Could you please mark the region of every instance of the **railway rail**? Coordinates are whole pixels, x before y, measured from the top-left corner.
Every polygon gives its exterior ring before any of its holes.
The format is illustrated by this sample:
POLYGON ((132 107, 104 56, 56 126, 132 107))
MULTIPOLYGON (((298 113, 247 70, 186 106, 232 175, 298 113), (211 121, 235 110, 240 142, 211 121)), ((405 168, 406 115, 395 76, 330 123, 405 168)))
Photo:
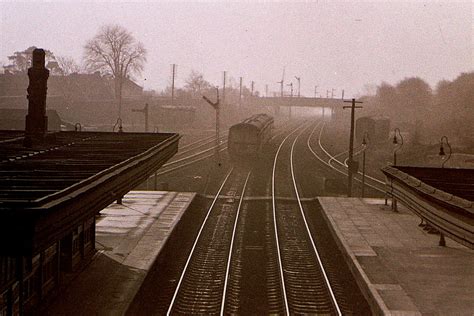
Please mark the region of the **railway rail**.
MULTIPOLYGON (((340 154, 334 155, 330 154, 326 148, 322 145, 321 141, 324 128, 325 124, 324 122, 320 122, 314 126, 307 140, 307 146, 310 151, 317 159, 335 172, 347 176, 348 172, 348 168, 347 163, 337 158, 343 155, 347 152, 338 153, 340 154), (317 148, 311 145, 311 141, 316 133, 318 134, 317 141, 317 148)), ((381 180, 371 176, 365 174, 365 184, 369 187, 377 191, 385 194, 385 182, 381 180)), ((357 182, 362 182, 362 172, 359 171, 354 178, 357 182)), ((358 149, 360 150, 356 150, 356 154, 362 152, 363 148, 358 149)))
POLYGON ((251 172, 244 173, 233 168, 228 173, 221 185, 209 209, 196 238, 175 290, 168 309, 167 314, 175 313, 182 314, 215 314, 223 311, 226 290, 228 282, 229 269, 236 224, 247 184, 251 172), (218 199, 223 189, 229 195, 234 195, 240 191, 239 204, 235 205, 234 201, 218 199))
MULTIPOLYGON (((247 249, 255 250, 263 247, 248 244, 251 238, 244 237, 250 233, 245 219, 240 220, 242 207, 248 209, 249 199, 244 204, 247 186, 251 173, 246 169, 232 168, 225 177, 211 203, 191 249, 168 307, 167 314, 194 314, 198 313, 211 314, 219 314, 238 313, 242 308, 240 292, 245 288, 242 273, 242 265, 249 265, 248 258, 244 258, 247 249)), ((265 310, 280 312, 281 302, 280 295, 276 295, 265 310)), ((286 132, 286 127, 271 139, 275 140, 286 132)), ((276 270, 276 261, 272 260, 274 267, 269 270, 276 270)), ((267 235, 271 235, 268 231, 269 225, 267 225, 267 235)), ((273 240, 267 237, 267 243, 273 240)), ((257 217, 262 214, 254 213, 257 217)), ((267 200, 259 203, 268 203, 267 200)), ((267 292, 265 288, 262 292, 267 292)))
MULTIPOLYGON (((150 309, 150 313, 173 315, 190 314, 280 314, 322 314, 341 315, 352 308, 344 297, 348 293, 333 270, 329 276, 322 264, 328 264, 328 250, 324 250, 320 258, 313 236, 317 237, 320 232, 309 229, 315 219, 306 219, 305 208, 318 207, 314 198, 303 198, 299 192, 295 171, 295 157, 299 160, 296 151, 306 147, 296 144, 301 135, 310 131, 311 124, 292 124, 279 129, 271 141, 273 146, 267 152, 264 159, 253 165, 253 169, 234 167, 218 176, 224 180, 212 184, 216 192, 214 196, 200 196, 200 203, 208 206, 198 211, 202 223, 199 228, 192 228, 193 232, 185 242, 186 246, 180 251, 174 249, 173 263, 167 262, 164 268, 157 269, 163 284, 158 293, 153 292, 152 304, 146 307, 137 305, 135 309, 150 309)), ((340 263, 332 264, 338 267, 337 272, 341 271, 340 263)))
MULTIPOLYGON (((149 180, 153 180, 158 176, 168 174, 179 170, 211 157, 215 154, 215 136, 209 136, 186 145, 180 148, 177 154, 156 173, 150 176, 149 180)), ((227 134, 220 137, 220 147, 219 152, 221 153, 227 151, 227 134)), ((271 141, 287 132, 289 128, 292 128, 292 125, 285 125, 278 132, 274 134, 270 140, 271 141)))
POLYGON ((294 165, 293 160, 295 144, 299 136, 306 130, 308 126, 303 126, 287 136, 280 145, 274 159, 272 178, 272 202, 274 226, 283 296, 285 314, 331 314, 342 315, 335 297, 309 228, 300 198, 294 172, 294 165), (298 134, 294 139, 289 154, 290 177, 292 185, 288 185, 287 181, 279 181, 277 186, 277 178, 288 176, 285 160, 279 163, 285 168, 278 168, 278 158, 285 155, 281 154, 284 143, 298 130, 298 134), (278 195, 292 194, 298 204, 278 201, 274 198, 278 195))
MULTIPOLYGON (((215 137, 213 137, 208 141, 204 141, 188 144, 185 150, 177 154, 175 158, 178 158, 165 164, 159 171, 149 177, 150 180, 160 175, 168 174, 186 167, 211 157, 215 154, 216 145, 215 144, 215 137), (204 147, 209 145, 211 147, 204 147)), ((221 136, 221 141, 219 145, 219 152, 224 152, 227 148, 227 136, 221 136)))

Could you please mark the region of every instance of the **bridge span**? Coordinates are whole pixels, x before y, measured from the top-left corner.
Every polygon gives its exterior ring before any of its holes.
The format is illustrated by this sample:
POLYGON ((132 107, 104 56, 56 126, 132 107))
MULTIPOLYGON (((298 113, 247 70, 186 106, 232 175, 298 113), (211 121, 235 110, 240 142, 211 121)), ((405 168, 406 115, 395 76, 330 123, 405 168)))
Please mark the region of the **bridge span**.
MULTIPOLYGON (((296 107, 319 108, 334 108, 342 106, 344 100, 337 98, 322 98, 300 97, 248 97, 242 98, 241 102, 242 106, 277 107, 296 107)), ((185 106, 191 104, 195 106, 207 106, 207 104, 204 100, 199 98, 193 99, 183 99, 177 98, 171 103, 171 98, 167 97, 165 98, 158 98, 155 103, 159 106, 168 106, 172 104, 179 106, 185 106)), ((240 104, 233 102, 227 103, 237 106, 240 104)))

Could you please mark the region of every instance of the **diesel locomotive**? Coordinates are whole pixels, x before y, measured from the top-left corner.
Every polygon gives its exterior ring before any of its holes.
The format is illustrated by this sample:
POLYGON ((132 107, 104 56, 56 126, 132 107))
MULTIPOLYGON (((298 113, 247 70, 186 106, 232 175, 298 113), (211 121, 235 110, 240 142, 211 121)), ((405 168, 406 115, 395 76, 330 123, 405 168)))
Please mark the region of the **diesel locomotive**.
POLYGON ((228 141, 228 152, 230 157, 233 162, 240 162, 251 161, 259 158, 262 153, 264 147, 268 142, 272 136, 274 120, 272 117, 266 114, 257 114, 246 119, 242 122, 231 126, 229 130, 228 141))

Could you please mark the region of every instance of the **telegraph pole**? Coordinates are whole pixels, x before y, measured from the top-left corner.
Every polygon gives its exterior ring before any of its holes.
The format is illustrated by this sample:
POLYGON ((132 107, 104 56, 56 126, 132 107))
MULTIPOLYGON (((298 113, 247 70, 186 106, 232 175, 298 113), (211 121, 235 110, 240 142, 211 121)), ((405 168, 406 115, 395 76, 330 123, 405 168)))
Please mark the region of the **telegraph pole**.
POLYGON ((268 97, 268 84, 266 84, 265 87, 265 97, 268 97))
POLYGON ((175 78, 176 68, 176 64, 172 64, 172 89, 171 104, 173 107, 174 103, 174 92, 175 78))
POLYGON ((224 71, 223 74, 223 90, 222 103, 225 104, 225 96, 226 80, 226 71, 224 71))
POLYGON ((358 167, 357 163, 353 160, 353 154, 354 132, 354 125, 355 109, 358 108, 362 108, 362 106, 356 106, 356 103, 364 103, 360 101, 356 101, 354 98, 351 100, 346 100, 343 102, 348 103, 352 103, 351 106, 343 106, 343 109, 350 108, 351 108, 351 115, 350 138, 349 150, 348 169, 348 197, 352 197, 352 187, 353 173, 357 171, 358 167))
POLYGON ((293 85, 292 81, 289 85, 288 83, 287 86, 290 86, 291 90, 290 98, 289 113, 289 118, 291 119, 292 110, 292 106, 293 90, 293 85))
POLYGON ((251 81, 251 97, 253 97, 254 91, 254 81, 251 81))
POLYGON ((240 85, 239 100, 239 107, 243 106, 242 105, 242 82, 243 78, 241 76, 240 79, 240 85))
POLYGON ((334 98, 334 90, 336 89, 332 88, 331 91, 331 98, 334 98))

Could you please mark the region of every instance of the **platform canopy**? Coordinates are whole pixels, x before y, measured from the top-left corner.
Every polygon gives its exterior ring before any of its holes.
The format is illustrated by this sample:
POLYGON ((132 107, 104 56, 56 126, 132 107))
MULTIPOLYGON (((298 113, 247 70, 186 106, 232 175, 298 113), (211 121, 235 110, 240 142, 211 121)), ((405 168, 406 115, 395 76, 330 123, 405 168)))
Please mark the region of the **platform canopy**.
POLYGON ((42 250, 65 235, 85 220, 95 215, 105 207, 125 194, 144 181, 176 153, 178 149, 179 135, 170 133, 111 133, 89 132, 60 132, 48 134, 41 142, 34 143, 32 147, 25 147, 22 132, 0 131, 0 255, 30 255, 42 250))
POLYGON ((388 166, 381 169, 386 176, 386 191, 431 225, 447 236, 474 250, 474 169, 436 168, 401 166, 388 166))

